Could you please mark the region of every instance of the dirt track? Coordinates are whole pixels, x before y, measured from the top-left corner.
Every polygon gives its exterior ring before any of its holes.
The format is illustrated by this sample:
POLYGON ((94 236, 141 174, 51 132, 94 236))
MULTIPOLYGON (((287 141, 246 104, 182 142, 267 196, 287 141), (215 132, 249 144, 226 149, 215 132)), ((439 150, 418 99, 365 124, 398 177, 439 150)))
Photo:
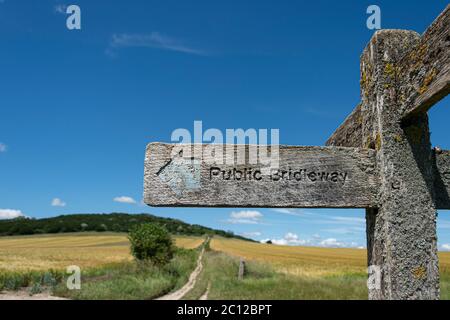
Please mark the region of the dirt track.
POLYGON ((207 288, 205 292, 199 299, 200 300, 208 300, 208 296, 211 284, 212 283, 209 283, 207 288))
MULTIPOLYGON (((197 279, 203 268, 202 259, 204 252, 203 248, 197 260, 197 265, 195 269, 191 274, 187 283, 183 287, 176 291, 160 297, 155 300, 180 300, 188 292, 193 288, 197 280, 197 279)), ((66 300, 68 299, 53 296, 48 293, 42 292, 44 293, 36 294, 31 296, 27 290, 23 289, 18 291, 6 291, 0 293, 0 300, 66 300)), ((208 289, 200 299, 201 300, 207 300, 208 289)))
POLYGON ((202 262, 202 258, 204 253, 204 249, 202 249, 201 253, 197 261, 197 266, 193 272, 191 274, 188 281, 183 287, 176 291, 160 297, 154 300, 178 300, 182 299, 183 296, 193 288, 199 275, 203 268, 202 262))
POLYGON ((48 293, 41 293, 30 296, 29 292, 26 290, 19 290, 21 291, 8 292, 8 291, 0 293, 0 300, 66 300, 68 299, 53 296, 48 293))

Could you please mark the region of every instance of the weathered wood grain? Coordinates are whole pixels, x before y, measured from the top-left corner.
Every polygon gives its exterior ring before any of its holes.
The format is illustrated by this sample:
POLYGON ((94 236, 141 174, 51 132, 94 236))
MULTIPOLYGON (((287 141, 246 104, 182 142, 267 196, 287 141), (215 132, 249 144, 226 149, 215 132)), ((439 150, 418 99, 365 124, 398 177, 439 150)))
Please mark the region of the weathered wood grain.
MULTIPOLYGON (((374 126, 375 119, 370 118, 373 113, 365 102, 376 87, 376 77, 381 77, 387 81, 383 90, 395 96, 397 104, 401 111, 402 118, 407 118, 418 114, 427 112, 431 107, 449 94, 450 90, 450 4, 425 32, 421 37, 412 42, 405 38, 396 51, 406 51, 397 62, 387 63, 382 70, 374 70, 374 66, 363 61, 361 67, 361 79, 362 101, 332 135, 325 144, 329 146, 376 148, 377 130, 374 126)), ((387 30, 381 30, 376 33, 371 42, 384 32, 391 32, 387 30)), ((378 46, 371 46, 376 51, 378 46)))
POLYGON ((450 4, 446 8, 425 32, 418 43, 407 53, 399 63, 398 66, 394 65, 385 71, 389 73, 393 76, 399 77, 404 85, 400 87, 399 94, 399 99, 402 104, 403 116, 408 117, 418 113, 425 112, 440 100, 449 94, 450 90, 450 4), (399 71, 398 75, 395 73, 399 71))
MULTIPOLYGON (((378 184, 377 175, 374 168, 374 151, 361 149, 330 147, 302 147, 280 146, 279 169, 268 169, 267 165, 245 163, 240 165, 226 164, 209 164, 211 159, 204 155, 203 161, 186 159, 182 156, 171 156, 175 144, 152 143, 147 146, 145 165, 144 200, 146 204, 154 206, 192 206, 215 207, 292 207, 363 208, 376 206, 376 196, 378 184)), ((205 151, 206 144, 201 149, 205 151)), ((246 153, 250 149, 246 146, 246 153)))
POLYGON ((435 184, 434 182, 435 187, 436 205, 437 209, 443 209, 450 210, 450 151, 445 151, 435 150, 434 153, 435 162, 436 166, 434 167, 435 171, 434 178, 435 184))
POLYGON ((337 146, 356 147, 360 147, 362 144, 362 137, 361 133, 362 129, 362 111, 361 113, 362 106, 360 103, 345 120, 341 126, 339 126, 326 143, 327 146, 337 146))
POLYGON ((436 211, 434 185, 433 163, 427 113, 421 113, 405 121, 399 102, 398 90, 403 86, 408 86, 407 79, 399 79, 392 72, 404 56, 408 49, 420 40, 420 35, 412 31, 398 30, 382 30, 375 34, 361 57, 361 73, 366 81, 361 84, 363 113, 362 140, 369 144, 374 144, 380 183, 379 192, 379 205, 377 210, 366 209, 368 265, 380 267, 380 285, 369 288, 369 299, 439 299, 439 275, 436 237, 436 211))
POLYGON ((245 260, 242 258, 240 258, 240 260, 238 272, 238 280, 243 280, 245 272, 245 260))

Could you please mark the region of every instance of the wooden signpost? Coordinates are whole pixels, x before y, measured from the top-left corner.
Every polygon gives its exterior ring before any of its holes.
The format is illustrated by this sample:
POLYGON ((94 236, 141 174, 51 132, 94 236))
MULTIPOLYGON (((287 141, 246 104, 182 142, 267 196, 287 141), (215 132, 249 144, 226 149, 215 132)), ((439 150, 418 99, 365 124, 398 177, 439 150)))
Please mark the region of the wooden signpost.
POLYGON ((297 147, 279 146, 279 168, 270 168, 265 172, 264 165, 256 164, 229 165, 212 163, 206 159, 197 161, 178 156, 172 157, 172 149, 178 145, 152 143, 147 146, 147 158, 145 166, 145 202, 154 206, 168 206, 241 207, 296 207, 301 208, 314 207, 356 208, 376 207, 376 194, 378 186, 377 175, 375 171, 375 151, 367 149, 328 147, 297 147))
MULTIPOLYGON (((361 102, 327 142, 327 147, 279 147, 279 165, 275 167, 247 162, 237 165, 223 161, 216 163, 203 154, 206 145, 191 146, 202 150, 200 159, 173 152, 175 144, 152 143, 148 145, 145 162, 144 201, 151 206, 252 207, 269 207, 366 208, 368 260, 368 266, 378 266, 380 271, 380 287, 369 288, 369 299, 438 299, 440 294, 436 227, 436 209, 450 209, 450 151, 431 148, 427 110, 450 92, 450 5, 443 12, 422 36, 412 31, 384 30, 376 32, 361 56, 361 102)), ((246 154, 250 149, 258 146, 245 146, 246 154)))

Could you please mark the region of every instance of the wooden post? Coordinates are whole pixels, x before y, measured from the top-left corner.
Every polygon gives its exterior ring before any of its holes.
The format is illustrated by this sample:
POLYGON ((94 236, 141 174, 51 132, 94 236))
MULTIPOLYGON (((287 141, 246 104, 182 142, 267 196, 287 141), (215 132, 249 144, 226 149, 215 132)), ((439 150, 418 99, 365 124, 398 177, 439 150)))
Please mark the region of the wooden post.
MULTIPOLYGON (((412 31, 388 30, 377 31, 361 56, 361 87, 362 101, 326 143, 329 147, 296 147, 280 146, 279 151, 279 169, 268 168, 260 163, 213 163, 206 144, 197 146, 194 158, 176 151, 180 145, 152 143, 147 146, 144 179, 144 202, 154 206, 270 207, 366 208, 368 264, 371 274, 369 292, 369 299, 438 299, 440 293, 437 249, 436 220, 437 209, 450 209, 450 151, 431 149, 427 110, 450 92, 450 4, 421 37, 412 31)), ((243 146, 235 149, 232 159, 239 158, 238 152, 257 150, 258 146, 243 146)), ((243 279, 245 263, 241 258, 238 278, 243 279)), ((182 146, 188 150, 194 146, 182 146)), ((235 146, 226 146, 232 151, 235 146)))
POLYGON ((379 270, 378 286, 370 286, 369 299, 438 299, 440 294, 436 231, 436 209, 448 209, 450 205, 450 154, 447 150, 432 152, 426 111, 450 92, 450 54, 449 50, 450 4, 422 36, 410 31, 384 30, 376 33, 364 51, 361 60, 361 87, 362 101, 358 106, 328 140, 326 145, 371 148, 376 150, 376 162, 380 183, 377 208, 366 209, 367 231, 368 263, 370 270, 379 270))
POLYGON ((368 146, 373 145, 377 151, 377 164, 380 176, 379 205, 378 210, 367 210, 368 266, 378 266, 381 271, 380 288, 370 288, 369 299, 439 299, 439 277, 436 239, 436 208, 434 202, 432 155, 427 115, 422 113, 403 121, 399 93, 402 87, 408 85, 403 78, 398 78, 400 58, 420 39, 418 34, 409 31, 388 30, 377 32, 364 52, 361 61, 362 78, 370 79, 362 87, 363 109, 363 120, 368 125, 363 127, 363 139, 368 146))
POLYGON ((238 280, 243 280, 245 272, 245 260, 242 258, 240 258, 239 268, 238 275, 238 280))

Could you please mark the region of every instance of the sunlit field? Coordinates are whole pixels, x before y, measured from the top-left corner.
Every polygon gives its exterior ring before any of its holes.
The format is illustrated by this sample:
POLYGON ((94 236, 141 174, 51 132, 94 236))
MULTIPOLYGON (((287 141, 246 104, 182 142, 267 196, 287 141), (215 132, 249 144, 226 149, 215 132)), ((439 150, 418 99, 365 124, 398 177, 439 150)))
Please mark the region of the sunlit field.
MULTIPOLYGON (((50 269, 59 270, 71 265, 76 265, 82 268, 94 268, 104 265, 132 260, 129 248, 129 243, 126 234, 115 233, 78 233, 74 234, 66 234, 12 237, 0 237, 0 271, 45 271, 50 269)), ((189 249, 196 248, 202 243, 203 239, 199 237, 176 237, 176 246, 189 249)))
MULTIPOLYGON (((71 265, 80 266, 84 272, 84 283, 83 290, 75 292, 68 292, 62 284, 52 288, 55 295, 75 299, 153 299, 181 287, 195 267, 199 249, 205 239, 201 237, 176 236, 175 241, 177 247, 194 250, 179 251, 169 265, 161 269, 141 268, 135 264, 131 255, 127 235, 119 233, 74 233, 65 234, 11 237, 0 237, 0 290, 16 290, 24 287, 33 288, 44 279, 43 275, 50 272, 61 284, 67 267, 71 265)), ((265 244, 226 238, 214 237, 208 246, 214 251, 207 251, 203 260, 204 268, 195 287, 185 298, 190 299, 198 299, 209 288, 209 299, 367 299, 367 291, 366 250, 283 246, 265 244), (244 280, 238 282, 237 275, 240 257, 246 260, 246 271, 244 280)), ((441 287, 441 299, 450 299, 450 253, 440 253, 441 287)))
MULTIPOLYGON (((280 246, 271 244, 264 244, 241 241, 236 239, 214 238, 211 242, 211 248, 215 250, 224 252, 233 256, 242 257, 249 260, 254 260, 269 263, 279 271, 295 275, 317 277, 331 275, 338 275, 344 273, 360 273, 365 274, 367 266, 367 254, 366 250, 358 249, 342 249, 328 248, 306 247, 280 246)), ((450 273, 450 252, 439 252, 441 274, 446 275, 450 273)))
POLYGON ((200 237, 186 237, 178 236, 175 238, 176 242, 176 246, 183 248, 190 249, 198 248, 203 242, 204 240, 204 238, 200 237))
POLYGON ((214 238, 211 243, 211 248, 215 250, 224 252, 234 256, 242 257, 249 260, 254 260, 269 263, 275 267, 278 271, 296 275, 317 277, 336 274, 347 273, 366 273, 366 251, 359 249, 339 249, 308 247, 281 246, 270 244, 266 244, 246 242, 234 239, 214 238))

